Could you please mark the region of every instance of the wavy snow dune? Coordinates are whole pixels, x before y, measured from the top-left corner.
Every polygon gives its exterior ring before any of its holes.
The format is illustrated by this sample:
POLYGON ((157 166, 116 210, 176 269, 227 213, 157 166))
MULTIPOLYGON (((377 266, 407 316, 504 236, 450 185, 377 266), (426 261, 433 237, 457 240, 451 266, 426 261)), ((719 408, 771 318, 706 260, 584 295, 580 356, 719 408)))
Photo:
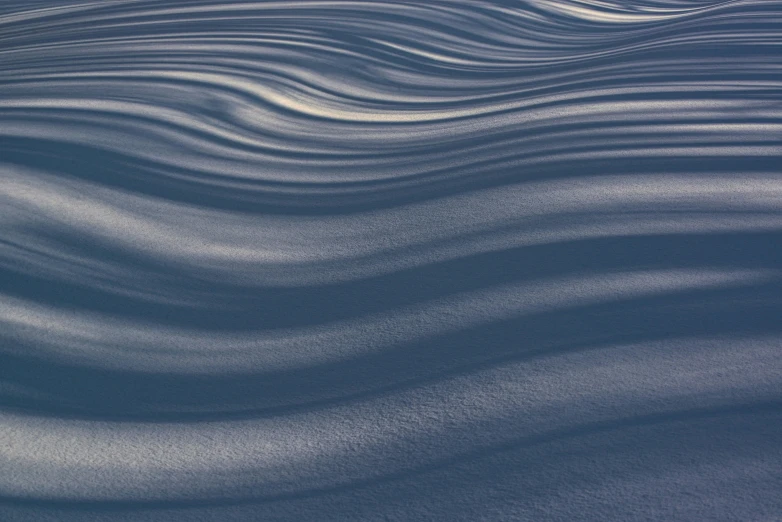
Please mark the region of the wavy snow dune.
POLYGON ((20 521, 679 520, 782 521, 782 0, 435 0, 431 1, 5 0, 0 10, 0 521, 20 521))

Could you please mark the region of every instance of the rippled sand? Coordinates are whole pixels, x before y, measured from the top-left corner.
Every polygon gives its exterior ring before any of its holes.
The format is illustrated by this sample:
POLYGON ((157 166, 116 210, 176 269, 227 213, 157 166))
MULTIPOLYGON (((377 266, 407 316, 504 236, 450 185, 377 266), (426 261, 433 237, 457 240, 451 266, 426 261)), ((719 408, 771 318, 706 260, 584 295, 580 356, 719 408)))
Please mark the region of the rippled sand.
POLYGON ((645 520, 782 521, 782 0, 440 0, 428 1, 6 0, 0 3, 0 521, 99 521, 645 520))

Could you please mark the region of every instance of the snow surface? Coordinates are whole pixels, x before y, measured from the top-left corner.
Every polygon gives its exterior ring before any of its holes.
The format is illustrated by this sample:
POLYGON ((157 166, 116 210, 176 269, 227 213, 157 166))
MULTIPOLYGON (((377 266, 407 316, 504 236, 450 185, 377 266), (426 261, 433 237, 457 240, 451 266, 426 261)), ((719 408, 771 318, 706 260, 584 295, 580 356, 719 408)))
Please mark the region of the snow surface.
POLYGON ((4 0, 0 16, 0 521, 82 521, 665 520, 776 521, 782 515, 782 0, 436 0, 430 1, 4 0))

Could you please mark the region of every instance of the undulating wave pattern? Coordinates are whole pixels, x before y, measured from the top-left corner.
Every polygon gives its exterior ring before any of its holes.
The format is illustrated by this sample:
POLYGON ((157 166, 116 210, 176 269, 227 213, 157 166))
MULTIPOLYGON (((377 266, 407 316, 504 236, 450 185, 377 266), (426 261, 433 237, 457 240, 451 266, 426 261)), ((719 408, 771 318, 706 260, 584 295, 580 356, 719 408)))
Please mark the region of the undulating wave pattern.
POLYGON ((782 520, 782 0, 440 0, 428 1, 6 0, 0 3, 0 520, 298 520, 782 520))

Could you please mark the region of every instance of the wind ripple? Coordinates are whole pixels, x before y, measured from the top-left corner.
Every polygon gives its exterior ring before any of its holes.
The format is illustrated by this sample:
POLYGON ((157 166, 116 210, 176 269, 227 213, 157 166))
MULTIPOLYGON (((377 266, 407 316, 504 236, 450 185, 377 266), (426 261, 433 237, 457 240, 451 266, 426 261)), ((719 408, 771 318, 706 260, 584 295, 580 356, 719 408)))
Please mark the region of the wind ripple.
POLYGON ((0 6, 0 470, 0 520, 414 520, 626 520, 643 517, 679 520, 770 520, 780 516, 782 381, 782 95, 782 2, 775 0, 470 0, 405 1, 9 0, 0 6))

